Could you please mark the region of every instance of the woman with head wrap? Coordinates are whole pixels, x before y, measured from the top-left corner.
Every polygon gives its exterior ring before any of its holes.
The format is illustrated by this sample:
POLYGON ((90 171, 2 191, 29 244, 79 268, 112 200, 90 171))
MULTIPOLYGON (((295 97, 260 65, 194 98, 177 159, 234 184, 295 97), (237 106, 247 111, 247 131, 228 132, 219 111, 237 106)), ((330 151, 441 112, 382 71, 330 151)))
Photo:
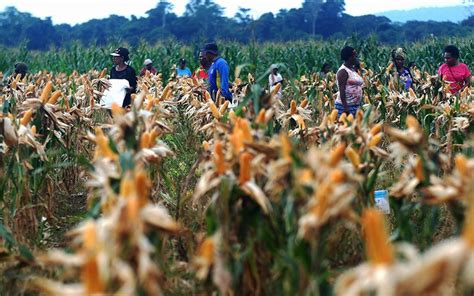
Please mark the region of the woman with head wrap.
POLYGON ((403 48, 397 48, 392 51, 392 64, 397 76, 403 83, 406 90, 407 90, 413 86, 413 82, 414 80, 409 68, 405 66, 406 54, 403 48))

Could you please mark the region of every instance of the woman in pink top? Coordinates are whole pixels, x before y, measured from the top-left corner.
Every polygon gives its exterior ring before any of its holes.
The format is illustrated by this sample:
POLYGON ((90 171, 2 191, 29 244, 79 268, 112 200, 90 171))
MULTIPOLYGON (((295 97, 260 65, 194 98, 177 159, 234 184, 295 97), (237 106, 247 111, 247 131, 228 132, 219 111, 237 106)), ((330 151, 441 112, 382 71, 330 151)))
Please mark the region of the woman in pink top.
POLYGON ((469 86, 471 81, 471 73, 467 65, 458 61, 459 57, 459 50, 455 45, 450 45, 444 48, 444 57, 445 63, 441 65, 438 70, 438 74, 442 79, 444 81, 449 84, 451 93, 454 94, 461 92, 465 88, 469 86))
POLYGON ((341 52, 341 58, 344 62, 336 73, 337 78, 338 92, 337 98, 335 102, 335 107, 338 111, 338 115, 341 116, 343 112, 347 115, 351 114, 355 116, 357 111, 360 107, 363 96, 364 79, 359 74, 356 69, 359 63, 355 49, 349 46, 345 46, 341 52))

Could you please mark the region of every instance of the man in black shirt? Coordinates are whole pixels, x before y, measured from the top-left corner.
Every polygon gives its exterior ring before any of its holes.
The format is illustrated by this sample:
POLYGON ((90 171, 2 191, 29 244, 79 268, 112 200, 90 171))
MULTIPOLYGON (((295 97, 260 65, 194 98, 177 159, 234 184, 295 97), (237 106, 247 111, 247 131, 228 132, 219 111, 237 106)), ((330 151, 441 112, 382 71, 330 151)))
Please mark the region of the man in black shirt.
POLYGON ((110 79, 126 79, 129 83, 130 87, 127 91, 126 95, 124 99, 122 107, 128 107, 131 103, 131 94, 136 92, 137 82, 136 72, 134 68, 125 63, 129 61, 129 52, 127 48, 119 47, 112 53, 114 66, 111 70, 110 79))

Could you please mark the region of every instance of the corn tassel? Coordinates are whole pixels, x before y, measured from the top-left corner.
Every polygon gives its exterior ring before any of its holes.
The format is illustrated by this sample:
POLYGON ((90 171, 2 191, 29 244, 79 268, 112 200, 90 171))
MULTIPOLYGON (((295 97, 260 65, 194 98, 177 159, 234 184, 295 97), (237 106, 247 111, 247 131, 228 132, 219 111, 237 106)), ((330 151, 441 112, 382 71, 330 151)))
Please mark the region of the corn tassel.
POLYGON ((281 148, 281 153, 283 158, 289 161, 291 160, 291 156, 292 146, 290 141, 288 137, 285 133, 281 133, 283 134, 280 134, 281 148))
POLYGON ((112 103, 111 110, 114 117, 119 116, 125 114, 125 112, 123 108, 121 107, 116 103, 112 103))
POLYGON ((364 232, 365 246, 368 259, 372 264, 379 265, 388 265, 394 263, 394 254, 393 247, 390 242, 387 229, 384 220, 383 214, 375 209, 368 209, 363 212, 362 219, 362 227, 364 232))
POLYGON ((220 114, 218 109, 214 103, 213 101, 209 101, 209 106, 211 110, 212 114, 214 117, 214 118, 219 120, 221 118, 221 114, 220 114))
POLYGON ((305 99, 301 102, 300 107, 302 108, 306 108, 308 105, 308 99, 305 99))
POLYGON ((139 203, 140 208, 141 208, 146 205, 149 199, 150 194, 152 185, 150 180, 147 175, 142 171, 140 171, 136 173, 135 178, 135 187, 137 192, 137 196, 139 200, 140 204, 139 203))
POLYGON ((417 179, 421 182, 423 182, 425 179, 423 165, 422 160, 419 158, 418 157, 415 167, 415 175, 417 179))
POLYGON ((208 102, 212 100, 210 93, 206 90, 205 93, 205 97, 204 95, 205 101, 209 101, 208 102))
POLYGON ((372 137, 368 144, 368 147, 371 148, 376 147, 380 142, 382 138, 383 134, 384 133, 380 133, 372 137))
POLYGON ((11 88, 15 90, 17 89, 17 85, 21 77, 21 74, 17 74, 17 75, 14 80, 13 80, 11 84, 11 88))
POLYGON ((241 129, 243 136, 243 141, 246 142, 251 143, 253 139, 251 132, 251 129, 248 121, 246 120, 248 119, 240 119, 239 122, 239 128, 241 129))
POLYGON ((462 154, 457 154, 455 158, 455 166, 462 176, 469 176, 469 170, 467 158, 462 154))
POLYGON ((387 76, 392 70, 394 66, 394 63, 390 63, 386 70, 386 71, 387 76))
POLYGON ((281 87, 281 83, 278 83, 278 84, 274 86, 271 92, 271 96, 274 96, 280 91, 281 87))
POLYGON ((290 114, 293 115, 297 114, 297 108, 296 103, 293 99, 291 102, 290 114))
POLYGON ((230 102, 226 100, 220 107, 219 110, 220 115, 223 116, 228 107, 228 106, 230 102))
POLYGON ((413 89, 411 87, 409 90, 409 96, 412 98, 416 98, 416 95, 413 89))
POLYGON ((106 74, 107 74, 107 70, 109 69, 105 68, 100 72, 99 77, 99 79, 105 78, 106 74))
POLYGON ((346 176, 344 172, 340 169, 337 169, 330 173, 330 178, 332 182, 337 184, 342 183, 345 181, 346 176))
POLYGON ((333 109, 329 116, 329 121, 330 123, 334 123, 336 121, 338 114, 338 110, 334 109, 334 111, 333 109))
POLYGON ((20 125, 27 126, 30 121, 32 117, 33 113, 33 109, 30 108, 30 109, 26 111, 22 118, 20 122, 22 124, 20 125))
POLYGON ((345 153, 346 155, 349 159, 355 168, 358 169, 361 163, 360 161, 360 157, 358 153, 351 147, 349 147, 346 151, 345 153))
POLYGON ((158 128, 155 127, 150 133, 149 146, 149 147, 153 147, 155 145, 157 137, 158 137, 160 133, 159 132, 158 128))
POLYGON ((406 123, 409 129, 413 129, 418 130, 421 128, 419 123, 417 119, 414 116, 410 115, 408 117, 407 115, 406 123))
POLYGON ((147 132, 146 132, 142 134, 140 141, 140 148, 142 149, 149 148, 150 144, 150 134, 147 132))
POLYGON ((313 197, 316 202, 316 204, 311 208, 310 212, 317 217, 322 217, 327 210, 328 206, 328 197, 331 193, 332 191, 332 187, 331 183, 325 181, 317 191, 313 197))
POLYGON ((50 81, 48 81, 45 86, 42 92, 40 99, 43 104, 45 104, 47 101, 49 97, 50 93, 52 89, 52 82, 50 81))
POLYGON ((62 94, 61 91, 55 91, 51 97, 48 101, 49 104, 53 104, 53 105, 57 103, 57 101, 62 94))
POLYGON ((251 164, 252 156, 249 152, 245 152, 241 154, 240 159, 240 167, 239 182, 241 185, 244 184, 250 180, 251 176, 251 164))
POLYGON ((236 123, 237 118, 238 118, 233 110, 232 109, 229 113, 229 118, 231 123, 234 124, 236 123))
POLYGON ((217 173, 220 175, 224 174, 227 170, 227 166, 225 162, 225 158, 223 150, 223 146, 221 142, 219 141, 218 140, 215 144, 214 151, 214 161, 217 173))
POLYGON ((382 123, 378 123, 372 127, 370 131, 370 133, 373 137, 374 136, 381 132, 382 128, 382 123))
POLYGON ((462 237, 465 242, 466 242, 468 246, 472 251, 474 248, 474 206, 471 199, 467 212, 465 216, 465 221, 462 233, 462 237))
POLYGON ((160 101, 163 101, 168 99, 171 89, 171 85, 168 83, 164 89, 160 98, 160 101))
POLYGON ((331 167, 335 167, 341 160, 343 158, 346 147, 347 146, 343 143, 339 143, 335 148, 331 150, 329 164, 331 167))
POLYGON ((258 124, 264 124, 265 122, 265 114, 266 110, 265 109, 261 109, 257 117, 256 122, 258 124))

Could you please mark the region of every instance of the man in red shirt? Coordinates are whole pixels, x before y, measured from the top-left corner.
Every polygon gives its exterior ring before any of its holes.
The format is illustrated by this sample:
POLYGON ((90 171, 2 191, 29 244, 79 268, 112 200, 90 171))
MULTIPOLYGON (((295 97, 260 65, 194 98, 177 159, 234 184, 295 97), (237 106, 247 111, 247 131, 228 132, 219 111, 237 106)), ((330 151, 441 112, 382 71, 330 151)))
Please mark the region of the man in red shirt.
POLYGON ((445 63, 441 65, 438 70, 438 74, 444 82, 448 83, 450 88, 449 88, 451 93, 454 94, 460 93, 463 89, 470 86, 471 80, 471 73, 467 65, 458 61, 459 57, 459 50, 455 45, 450 45, 444 48, 444 57, 445 63))
POLYGON ((152 65, 153 63, 151 59, 146 59, 144 62, 144 66, 140 73, 140 76, 144 76, 146 73, 146 71, 149 71, 151 74, 156 75, 157 71, 152 65))

